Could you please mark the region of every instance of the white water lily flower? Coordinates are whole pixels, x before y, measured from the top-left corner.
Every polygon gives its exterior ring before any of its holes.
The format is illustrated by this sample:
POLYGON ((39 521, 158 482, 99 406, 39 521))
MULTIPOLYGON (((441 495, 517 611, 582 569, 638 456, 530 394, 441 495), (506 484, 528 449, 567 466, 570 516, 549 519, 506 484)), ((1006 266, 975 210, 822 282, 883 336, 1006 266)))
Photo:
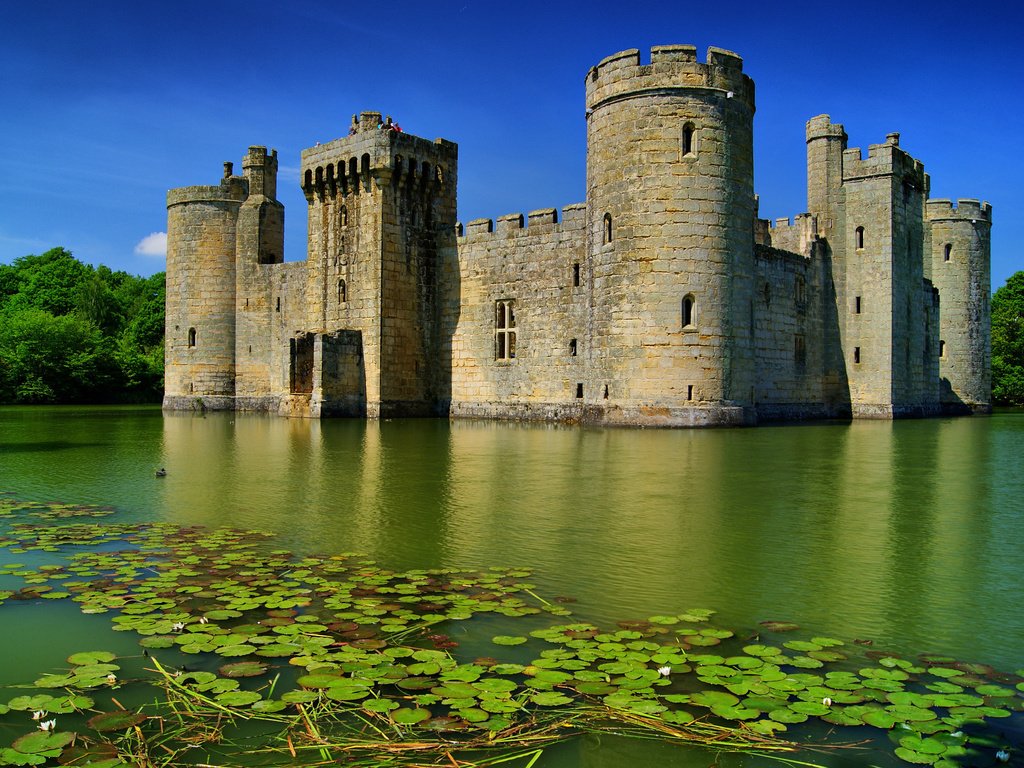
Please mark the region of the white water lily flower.
POLYGON ((209 622, 209 619, 204 616, 199 619, 199 623, 201 624, 205 624, 209 622))
POLYGON ((56 723, 56 719, 52 719, 50 720, 42 721, 39 725, 39 729, 43 731, 51 731, 55 729, 56 723))
POLYGON ((662 666, 657 670, 660 675, 664 677, 668 677, 671 673, 671 666, 662 666))
POLYGON ((824 697, 822 700, 822 704, 827 707, 831 707, 832 705, 832 699, 829 697, 824 697))
POLYGON ((33 720, 40 720, 47 716, 48 712, 43 710, 38 710, 33 712, 32 717, 33 720))
POLYGON ((176 622, 172 624, 172 629, 175 631, 179 631, 183 630, 185 626, 185 622, 176 622))
POLYGON ((1009 752, 1005 750, 1000 750, 995 755, 996 759, 1000 762, 1008 762, 1010 758, 1009 752))
POLYGON ((113 685, 118 681, 114 673, 109 673, 106 678, 108 684, 113 685))

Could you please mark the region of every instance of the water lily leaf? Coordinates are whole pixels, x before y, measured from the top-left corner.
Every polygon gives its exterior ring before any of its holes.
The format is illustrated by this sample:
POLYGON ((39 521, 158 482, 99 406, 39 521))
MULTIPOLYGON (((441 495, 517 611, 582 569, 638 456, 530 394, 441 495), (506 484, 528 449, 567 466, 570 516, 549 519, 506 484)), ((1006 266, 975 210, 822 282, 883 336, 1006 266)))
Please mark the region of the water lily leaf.
POLYGON ((743 646, 743 652, 749 655, 761 657, 770 656, 776 656, 780 655, 780 649, 775 647, 757 644, 743 646))
POLYGON ((141 713, 128 710, 114 710, 114 711, 97 714, 87 721, 87 725, 94 730, 101 732, 123 731, 140 724, 148 718, 141 713))
POLYGON ((772 720, 780 723, 791 724, 800 723, 804 722, 808 719, 808 715, 804 713, 791 710, 787 708, 773 710, 768 713, 768 717, 772 720))
POLYGON ((574 685, 575 689, 580 693, 587 695, 600 696, 604 696, 613 693, 619 689, 615 686, 605 682, 595 681, 584 681, 574 685))
POLYGON ((251 707, 253 711, 265 713, 276 713, 287 709, 288 703, 282 700, 269 700, 263 699, 253 703, 251 707))
POLYGON ((281 695, 281 700, 288 703, 306 703, 314 701, 319 698, 319 693, 313 690, 292 690, 286 692, 281 695))
POLYGON ((553 691, 547 691, 534 694, 530 699, 531 702, 539 706, 561 706, 572 703, 572 699, 560 693, 553 691))
POLYGON ((362 703, 362 708, 368 711, 384 714, 399 707, 398 703, 389 699, 371 699, 362 703))
POLYGON ((236 644, 217 647, 216 651, 220 656, 230 657, 245 656, 257 652, 256 646, 245 644, 236 644))
POLYGON ((902 747, 899 747, 894 750, 897 757, 903 760, 914 764, 931 765, 935 763, 940 759, 941 755, 930 754, 919 752, 902 747))
POLYGON ((235 690, 218 694, 216 698, 217 702, 226 706, 236 706, 240 707, 250 705, 262 699, 260 693, 253 691, 235 690))
POLYGON ((864 712, 859 718, 868 725, 887 730, 892 728, 898 720, 891 712, 878 709, 871 709, 864 712))
POLYGON ((397 724, 406 725, 414 725, 430 719, 431 715, 429 710, 418 708, 399 708, 390 713, 391 720, 397 724))
POLYGON ((527 642, 528 638, 520 636, 500 636, 492 637, 492 642, 499 645, 505 645, 510 646, 519 645, 527 642))
POLYGON ((243 661, 223 665, 219 669, 220 674, 230 678, 251 677, 262 675, 268 670, 268 665, 254 661, 243 661))
POLYGON ((694 704, 710 708, 717 706, 734 706, 738 704, 740 700, 737 696, 727 692, 711 690, 705 690, 691 694, 690 701, 694 704))
POLYGON ((53 732, 35 731, 19 738, 13 742, 12 749, 23 754, 55 756, 61 748, 67 745, 75 738, 75 734, 66 732, 53 732))

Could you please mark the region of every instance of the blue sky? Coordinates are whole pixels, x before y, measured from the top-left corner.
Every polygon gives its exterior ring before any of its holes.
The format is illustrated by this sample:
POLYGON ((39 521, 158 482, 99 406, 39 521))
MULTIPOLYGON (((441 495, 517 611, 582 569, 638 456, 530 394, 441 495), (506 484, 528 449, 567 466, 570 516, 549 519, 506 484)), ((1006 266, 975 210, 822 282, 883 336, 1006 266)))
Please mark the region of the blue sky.
POLYGON ((725 47, 740 54, 756 85, 755 180, 763 217, 793 216, 806 208, 804 123, 821 112, 844 124, 852 147, 882 142, 889 131, 900 131, 902 147, 923 161, 932 181, 932 198, 982 198, 994 204, 992 289, 1024 265, 1018 222, 1024 220, 1022 125, 1024 78, 1021 5, 971 6, 943 0, 879 4, 759 3, 748 9, 733 3, 525 2, 489 5, 471 0, 287 3, 217 1, 139 2, 5 2, 0 34, 0 263, 61 245, 85 261, 148 276, 164 267, 152 234, 166 230, 165 191, 176 186, 217 183, 223 160, 239 161, 250 143, 278 148, 281 166, 280 197, 286 206, 286 260, 305 258, 305 206, 296 174, 301 149, 345 135, 352 112, 375 110, 391 114, 410 132, 430 138, 442 136, 460 144, 459 213, 461 221, 578 202, 585 197, 584 74, 600 59, 621 49, 675 43, 725 47))

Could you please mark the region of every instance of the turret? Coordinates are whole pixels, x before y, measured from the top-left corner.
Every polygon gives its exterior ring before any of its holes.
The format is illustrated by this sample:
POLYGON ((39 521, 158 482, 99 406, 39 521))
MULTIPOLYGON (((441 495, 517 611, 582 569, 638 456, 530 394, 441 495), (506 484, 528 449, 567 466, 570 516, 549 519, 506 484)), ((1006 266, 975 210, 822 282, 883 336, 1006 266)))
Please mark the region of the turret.
POLYGON ((943 409, 954 412, 966 410, 986 412, 990 410, 991 385, 990 289, 990 255, 991 205, 970 199, 961 199, 954 205, 950 200, 935 199, 926 201, 926 259, 930 260, 932 279, 941 295, 939 361, 943 409))
POLYGON ((693 46, 662 46, 651 49, 651 64, 642 64, 636 48, 610 56, 591 69, 586 78, 588 146, 587 177, 589 275, 594 305, 592 374, 585 397, 598 400, 607 384, 610 404, 628 408, 663 407, 691 411, 678 419, 698 423, 738 423, 751 416, 754 353, 751 346, 754 200, 752 133, 754 87, 737 54, 711 47, 705 62, 699 62, 693 46))
POLYGON ((235 275, 236 229, 239 209, 247 195, 246 179, 232 175, 229 162, 225 167, 225 176, 218 186, 194 186, 169 190, 167 197, 168 219, 168 242, 166 268, 167 292, 165 366, 165 407, 187 408, 201 399, 205 407, 233 408, 235 365, 235 275))

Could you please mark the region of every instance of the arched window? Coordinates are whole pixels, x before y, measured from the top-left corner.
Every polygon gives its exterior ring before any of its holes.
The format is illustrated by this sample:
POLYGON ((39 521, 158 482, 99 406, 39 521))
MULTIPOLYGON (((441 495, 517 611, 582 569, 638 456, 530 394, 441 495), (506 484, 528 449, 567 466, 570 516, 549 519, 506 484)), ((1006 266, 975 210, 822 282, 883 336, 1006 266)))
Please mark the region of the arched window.
POLYGON ((864 226, 858 226, 855 231, 855 245, 856 249, 864 249, 864 226))
POLYGON ((341 226, 347 226, 349 222, 348 215, 347 206, 342 206, 340 210, 339 217, 339 222, 341 226))
POLYGON ((681 145, 682 155, 685 156, 694 154, 695 149, 694 140, 695 128, 693 124, 688 122, 683 126, 682 135, 682 143, 681 145))
POLYGON ((684 329, 693 327, 695 318, 695 300, 693 295, 689 294, 682 299, 682 325, 684 329))
POLYGON ((951 258, 952 245, 948 242, 944 247, 944 261, 949 262, 951 258))
POLYGON ((516 324, 514 308, 514 299, 498 300, 495 305, 495 359, 500 360, 510 360, 516 358, 516 324))
POLYGON ((605 213, 603 219, 603 243, 606 244, 611 243, 613 238, 612 223, 612 218, 610 213, 605 213))
POLYGON ((194 327, 189 329, 188 334, 188 347, 196 347, 196 330, 194 327))
POLYGON ((939 340, 939 356, 941 359, 945 359, 947 355, 946 348, 946 342, 943 340, 939 340))
POLYGON ((338 280, 337 290, 338 300, 339 304, 347 302, 347 289, 346 282, 343 278, 338 280))

